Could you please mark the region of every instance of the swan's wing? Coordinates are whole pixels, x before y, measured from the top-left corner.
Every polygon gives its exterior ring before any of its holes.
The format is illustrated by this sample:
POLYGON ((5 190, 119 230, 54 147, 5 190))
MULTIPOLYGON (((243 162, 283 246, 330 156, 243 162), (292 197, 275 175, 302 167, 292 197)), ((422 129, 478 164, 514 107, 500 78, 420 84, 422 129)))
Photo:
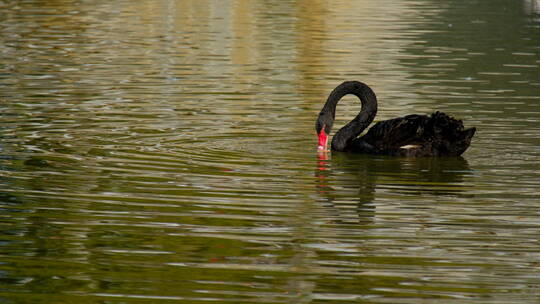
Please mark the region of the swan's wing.
POLYGON ((361 139, 381 150, 388 150, 397 149, 404 146, 421 144, 426 140, 425 132, 425 128, 428 121, 429 117, 425 115, 409 115, 403 117, 382 121, 375 124, 361 139))

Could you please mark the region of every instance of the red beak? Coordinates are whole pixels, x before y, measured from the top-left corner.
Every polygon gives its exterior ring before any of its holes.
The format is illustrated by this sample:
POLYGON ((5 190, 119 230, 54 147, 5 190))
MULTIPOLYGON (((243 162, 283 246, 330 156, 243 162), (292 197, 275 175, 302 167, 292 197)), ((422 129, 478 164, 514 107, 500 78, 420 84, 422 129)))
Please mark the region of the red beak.
POLYGON ((326 151, 327 149, 328 140, 328 136, 325 132, 324 127, 323 127, 318 135, 318 150, 321 151, 326 151))

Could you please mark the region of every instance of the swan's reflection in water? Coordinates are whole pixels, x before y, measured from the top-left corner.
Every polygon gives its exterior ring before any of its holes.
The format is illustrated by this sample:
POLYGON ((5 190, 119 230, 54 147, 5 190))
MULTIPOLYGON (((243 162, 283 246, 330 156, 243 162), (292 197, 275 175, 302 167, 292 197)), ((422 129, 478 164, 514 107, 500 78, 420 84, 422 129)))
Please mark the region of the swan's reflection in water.
POLYGON ((428 201, 434 201, 429 196, 435 197, 446 196, 457 197, 466 195, 468 187, 464 181, 466 176, 472 174, 467 161, 461 157, 435 158, 401 158, 343 153, 336 152, 326 153, 320 152, 318 156, 316 173, 318 194, 336 217, 341 218, 340 213, 344 210, 343 206, 348 204, 349 209, 352 202, 355 206, 355 216, 360 223, 367 224, 371 222, 375 214, 375 207, 379 196, 390 201, 402 201, 413 197, 428 196, 428 201))

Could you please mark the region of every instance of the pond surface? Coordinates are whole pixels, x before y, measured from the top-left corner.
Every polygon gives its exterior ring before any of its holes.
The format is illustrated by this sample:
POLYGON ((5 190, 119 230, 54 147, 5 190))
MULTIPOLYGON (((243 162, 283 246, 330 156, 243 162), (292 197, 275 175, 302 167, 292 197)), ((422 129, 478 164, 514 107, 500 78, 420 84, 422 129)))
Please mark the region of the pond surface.
MULTIPOLYGON (((7 1, 0 3, 0 303, 538 303, 540 295, 540 7, 539 0, 445 1, 425 0, 237 1, 7 1), (413 113, 446 112, 479 129, 463 158, 421 159, 392 158, 334 153, 322 158, 316 154, 315 118, 330 91, 343 80, 360 80, 371 85, 380 99, 377 121, 413 113)), ((339 126, 358 113, 360 103, 348 96, 338 107, 339 126)))

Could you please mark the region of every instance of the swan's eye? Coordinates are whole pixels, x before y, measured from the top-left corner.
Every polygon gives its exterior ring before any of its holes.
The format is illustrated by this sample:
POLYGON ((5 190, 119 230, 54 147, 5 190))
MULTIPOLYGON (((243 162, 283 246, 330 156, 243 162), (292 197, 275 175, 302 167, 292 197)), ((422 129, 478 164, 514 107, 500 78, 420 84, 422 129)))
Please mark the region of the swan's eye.
POLYGON ((319 119, 316 123, 316 132, 319 134, 322 129, 323 129, 325 125, 321 123, 321 122, 319 119))

